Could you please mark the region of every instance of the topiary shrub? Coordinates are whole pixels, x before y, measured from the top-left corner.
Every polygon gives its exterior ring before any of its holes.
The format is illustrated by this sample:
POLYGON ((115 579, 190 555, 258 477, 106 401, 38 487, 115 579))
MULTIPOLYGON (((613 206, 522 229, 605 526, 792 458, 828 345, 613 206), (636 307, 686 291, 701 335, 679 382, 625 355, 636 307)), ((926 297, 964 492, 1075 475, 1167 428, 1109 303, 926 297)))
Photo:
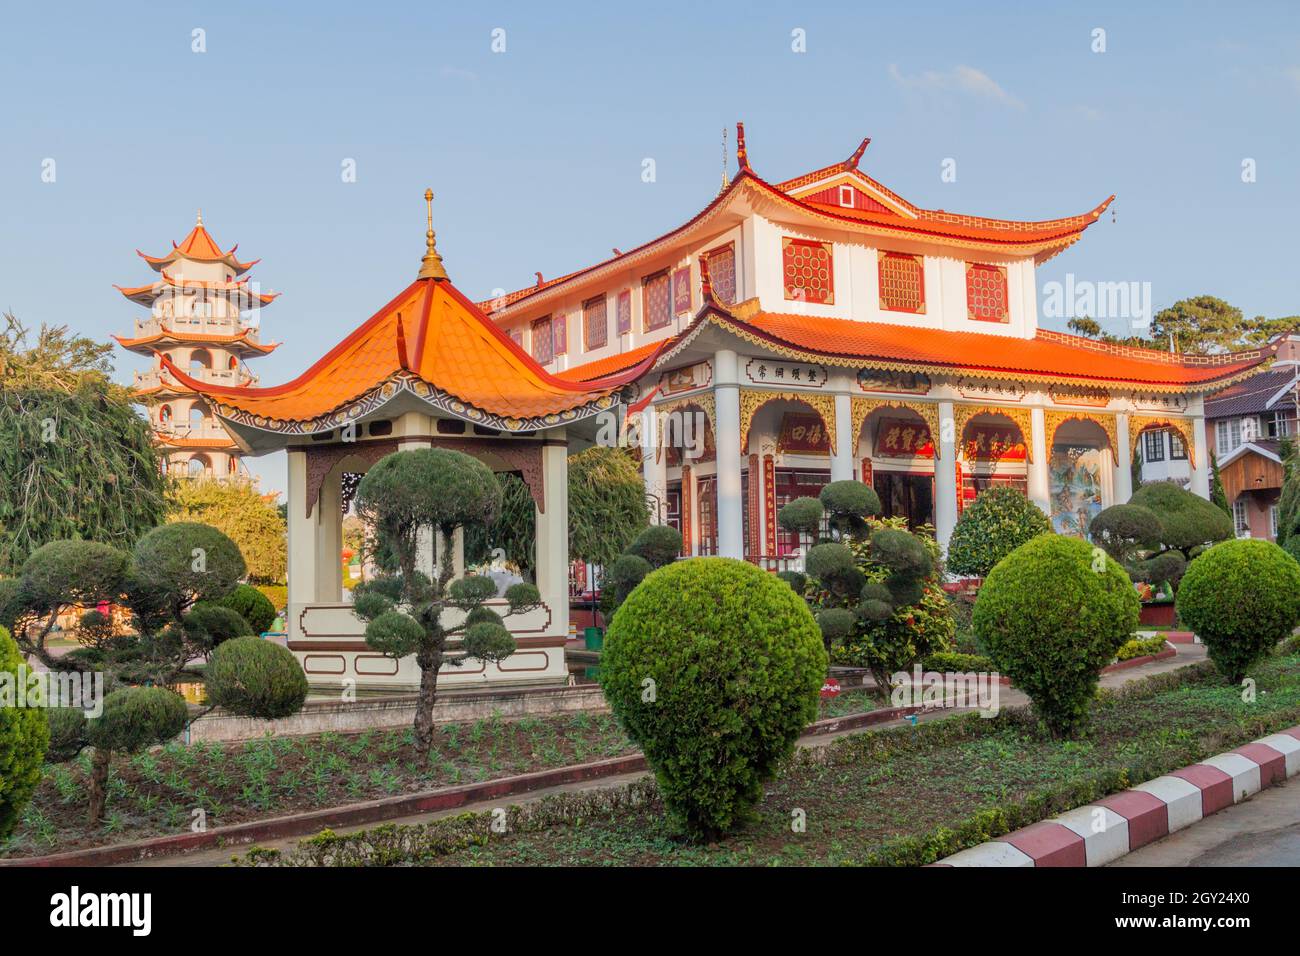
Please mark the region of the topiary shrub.
POLYGON ((223 642, 213 653, 205 674, 205 686, 208 702, 238 715, 269 719, 288 716, 297 712, 305 702, 308 692, 308 683, 303 670, 291 651, 275 643, 256 636, 246 636, 223 642))
POLYGON ((826 509, 818 498, 802 497, 791 500, 778 511, 778 523, 783 529, 796 533, 815 537, 819 534, 821 521, 826 509))
POLYGON ((627 554, 637 556, 648 562, 653 570, 674 562, 682 553, 683 541, 680 531, 667 525, 653 525, 644 529, 627 548, 627 554))
POLYGON ((1031 698, 1037 715, 1055 738, 1076 733, 1085 722, 1101 668, 1110 663, 1138 624, 1139 601, 1129 577, 1118 563, 1103 554, 1104 568, 1096 569, 1094 549, 1080 539, 1044 534, 1025 543, 999 562, 988 574, 976 600, 973 616, 974 629, 1000 670, 1031 698))
POLYGON ((1234 530, 1231 517, 1209 501, 1170 482, 1146 483, 1136 490, 1128 503, 1144 507, 1155 514, 1161 525, 1160 545, 1165 549, 1180 551, 1189 561, 1193 557, 1192 548, 1233 538, 1234 530))
POLYGON ((882 509, 880 500, 874 489, 864 483, 854 480, 840 480, 824 485, 817 498, 828 516, 831 529, 839 535, 860 535, 867 529, 865 517, 881 515, 882 509))
POLYGON ((1200 637, 1217 669, 1232 683, 1240 683, 1251 666, 1291 632, 1300 620, 1300 565, 1278 546, 1264 540, 1242 539, 1216 544, 1189 564, 1175 601, 1179 619, 1200 637))
POLYGON ((826 674, 827 658, 818 628, 805 602, 778 578, 740 560, 702 557, 677 563, 651 573, 631 594, 615 616, 605 641, 599 677, 607 700, 629 735, 639 744, 656 775, 667 810, 688 835, 708 840, 733 829, 748 817, 780 760, 790 754, 801 730, 816 717, 819 692, 826 674))
MULTIPOLYGON (((41 778, 42 767, 50 740, 50 732, 46 712, 38 707, 18 707, 15 699, 5 700, 4 691, 0 690, 0 843, 10 834, 41 778)), ((11 695, 16 688, 23 659, 16 644, 5 628, 0 627, 0 671, 11 695)))
POLYGON ((259 588, 246 584, 240 584, 230 594, 216 602, 221 606, 231 609, 240 615, 252 629, 251 634, 261 634, 268 631, 276 618, 277 612, 275 605, 259 588))
POLYGON ((1154 512, 1143 506, 1130 503, 1111 506, 1098 513, 1089 524, 1088 533, 1091 540, 1106 551, 1114 560, 1127 567, 1140 551, 1149 551, 1159 547, 1162 529, 1159 519, 1154 512))
POLYGON ((207 656, 217 647, 227 641, 254 633, 251 626, 239 613, 221 604, 204 602, 193 606, 181 621, 186 640, 199 649, 207 656))
POLYGON ((175 617, 198 601, 216 601, 229 595, 246 572, 245 562, 236 544, 221 531, 207 525, 190 522, 177 522, 158 527, 144 535, 134 547, 134 561, 136 584, 132 591, 156 592, 166 596, 167 610, 175 617))
POLYGON ((1046 515, 1021 492, 1011 486, 997 485, 982 491, 959 517, 948 545, 947 568, 952 573, 980 577, 986 576, 997 563, 1017 548, 1038 535, 1052 532, 1051 525, 1046 515))
POLYGON ((112 692, 104 698, 102 714, 87 721, 86 740, 94 750, 91 766, 89 820, 91 827, 100 825, 103 821, 107 797, 107 787, 112 757, 115 752, 130 754, 165 743, 180 734, 188 722, 188 711, 185 701, 173 691, 159 687, 130 687, 112 692))
POLYGON ((647 560, 635 554, 624 554, 616 559, 606 572, 601 584, 601 608, 607 618, 612 615, 632 591, 653 569, 647 560))

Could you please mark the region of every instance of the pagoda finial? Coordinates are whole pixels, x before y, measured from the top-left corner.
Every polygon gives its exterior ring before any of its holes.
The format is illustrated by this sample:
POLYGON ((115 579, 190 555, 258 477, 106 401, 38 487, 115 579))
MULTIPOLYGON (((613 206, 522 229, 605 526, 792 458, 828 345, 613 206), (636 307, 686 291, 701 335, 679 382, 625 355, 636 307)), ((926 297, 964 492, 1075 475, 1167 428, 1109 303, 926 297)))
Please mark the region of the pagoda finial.
POLYGON ((850 169, 856 169, 864 153, 871 141, 870 137, 866 137, 846 162, 845 168, 850 169))
POLYGON ((737 123, 737 135, 736 154, 739 170, 749 172, 750 168, 748 160, 744 134, 744 126, 743 121, 737 123))
POLYGON ((196 227, 202 227, 203 223, 201 209, 198 209, 196 217, 196 227))
POLYGON ((448 276, 443 265, 442 258, 436 250, 435 234, 432 224, 432 203, 434 195, 431 189, 426 188, 424 195, 427 206, 426 252, 422 260, 422 265, 417 278, 422 279, 447 280, 448 276))

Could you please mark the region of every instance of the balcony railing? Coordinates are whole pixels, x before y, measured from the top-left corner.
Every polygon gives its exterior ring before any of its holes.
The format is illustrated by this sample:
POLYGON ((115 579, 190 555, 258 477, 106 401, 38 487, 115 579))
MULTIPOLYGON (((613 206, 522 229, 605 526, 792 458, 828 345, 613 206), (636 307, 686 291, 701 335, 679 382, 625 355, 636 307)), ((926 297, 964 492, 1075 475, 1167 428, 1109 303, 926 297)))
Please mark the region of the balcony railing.
POLYGON ((745 560, 765 570, 773 572, 790 571, 803 571, 803 555, 747 555, 745 560))
POLYGON ((229 433, 218 423, 209 423, 202 425, 178 424, 167 424, 159 426, 157 430, 160 434, 179 439, 229 439, 229 433))
POLYGON ((248 330, 248 339, 253 342, 259 342, 258 328, 247 325, 238 317, 217 318, 176 316, 162 319, 152 318, 136 322, 136 337, 145 337, 161 333, 164 327, 175 333, 185 334, 218 335, 227 336, 236 335, 248 330))
MULTIPOLYGON (((208 384, 234 385, 243 385, 256 384, 258 380, 256 376, 251 376, 243 369, 222 369, 192 368, 184 371, 191 377, 208 384)), ((162 380, 158 369, 145 370, 134 373, 134 383, 136 388, 147 389, 158 386, 162 380)))

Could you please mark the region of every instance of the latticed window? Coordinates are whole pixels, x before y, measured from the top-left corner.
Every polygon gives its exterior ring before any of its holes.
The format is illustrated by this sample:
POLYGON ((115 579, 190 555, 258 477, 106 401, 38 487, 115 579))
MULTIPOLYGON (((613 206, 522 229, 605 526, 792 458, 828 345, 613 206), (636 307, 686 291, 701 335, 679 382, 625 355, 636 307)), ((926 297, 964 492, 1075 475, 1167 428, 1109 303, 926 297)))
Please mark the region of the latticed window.
POLYGON ((664 271, 642 279, 643 299, 643 323, 644 331, 648 332, 668 326, 672 319, 672 311, 670 281, 668 272, 664 271))
POLYGON ((622 335, 631 332, 632 322, 632 306, 631 289, 622 291, 618 296, 616 306, 616 316, 617 334, 622 335))
POLYGON ((567 330, 567 316, 563 315, 556 315, 553 320, 552 326, 553 346, 555 355, 559 355, 567 353, 567 345, 568 341, 567 330))
POLYGON ((730 305, 735 303, 737 291, 736 286, 735 249, 734 242, 705 253, 705 257, 714 294, 721 303, 730 305))
POLYGON ((551 317, 548 316, 534 321, 531 326, 531 342, 533 358, 541 365, 546 365, 554 359, 554 346, 551 317))
POLYGON ((1005 268, 986 264, 968 263, 966 273, 968 316, 970 320, 1001 322, 1009 322, 1009 315, 1007 301, 1007 276, 1005 268))
POLYGON ((881 251, 878 255, 880 305, 883 310, 916 313, 925 313, 924 274, 922 257, 881 251))
POLYGON ((608 341, 608 322, 606 297, 603 295, 583 303, 583 322, 584 344, 585 349, 589 351, 604 347, 608 341))
POLYGON ((785 299, 823 304, 834 304, 832 244, 783 238, 783 278, 785 299))
POLYGON ((1144 459, 1148 462, 1165 461, 1165 432, 1161 429, 1153 429, 1144 433, 1145 449, 1144 459))

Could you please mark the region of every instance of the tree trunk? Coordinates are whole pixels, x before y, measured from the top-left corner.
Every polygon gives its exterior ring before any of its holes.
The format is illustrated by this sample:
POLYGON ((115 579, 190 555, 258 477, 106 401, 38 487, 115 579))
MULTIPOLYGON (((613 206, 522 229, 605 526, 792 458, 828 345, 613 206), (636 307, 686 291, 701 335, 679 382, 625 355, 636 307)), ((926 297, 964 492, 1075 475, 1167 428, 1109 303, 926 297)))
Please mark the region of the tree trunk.
POLYGON ((107 788, 112 752, 104 748, 94 748, 91 767, 88 822, 91 827, 99 827, 104 821, 107 796, 107 788))
POLYGON ((433 711, 436 699, 437 685, 442 655, 422 651, 417 656, 417 662, 420 666, 421 676, 414 727, 416 747, 426 756, 432 748, 434 729, 433 711))

